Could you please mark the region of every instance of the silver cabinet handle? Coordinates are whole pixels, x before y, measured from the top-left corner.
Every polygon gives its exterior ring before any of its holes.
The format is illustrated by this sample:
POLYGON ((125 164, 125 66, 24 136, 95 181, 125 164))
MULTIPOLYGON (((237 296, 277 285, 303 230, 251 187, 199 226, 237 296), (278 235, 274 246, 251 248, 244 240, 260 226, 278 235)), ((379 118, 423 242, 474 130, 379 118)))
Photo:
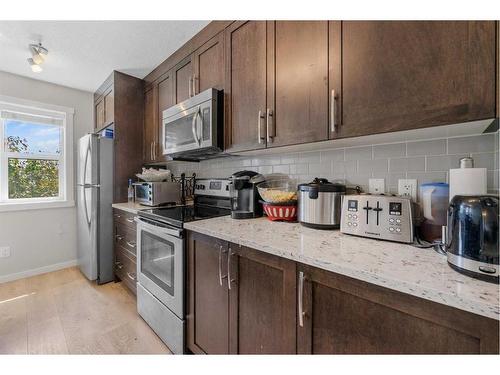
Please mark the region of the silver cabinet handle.
POLYGON ((262 125, 262 119, 264 119, 264 116, 261 110, 259 110, 258 115, 257 128, 258 126, 258 143, 260 144, 264 143, 265 139, 266 138, 262 136, 262 129, 261 131, 262 125))
POLYGON ((134 248, 136 247, 136 243, 134 242, 130 242, 128 241, 126 242, 128 246, 134 248))
POLYGON ((221 245, 220 244, 219 249, 218 266, 219 278, 219 282, 220 286, 223 286, 223 279, 227 278, 227 275, 223 276, 222 273, 222 254, 226 252, 224 251, 223 250, 223 246, 221 245))
POLYGON ((121 215, 117 214, 115 214, 115 218, 121 218, 121 215))
POLYGON ((130 279, 134 281, 136 281, 136 274, 134 273, 127 273, 127 275, 129 278, 130 279))
POLYGON ((299 273, 299 280, 298 301, 298 309, 299 327, 303 327, 304 323, 304 319, 305 313, 303 310, 303 296, 304 282, 305 278, 304 274, 301 270, 299 273))
POLYGON ((227 275, 228 289, 231 290, 231 283, 236 282, 236 279, 231 279, 231 273, 230 268, 231 260, 231 256, 236 254, 232 252, 231 248, 230 246, 228 251, 227 270, 227 275))
POLYGON ((193 94, 193 96, 196 95, 197 91, 196 93, 197 89, 196 91, 196 82, 197 78, 195 73, 193 76, 192 82, 193 90, 192 88, 193 94))
POLYGON ((192 76, 189 77, 189 82, 188 93, 189 97, 190 97, 194 96, 192 94, 192 76))
POLYGON ((126 221, 132 223, 134 222, 134 219, 132 218, 127 218, 126 221))
POLYGON ((331 114, 330 112, 331 118, 331 132, 334 133, 335 133, 336 129, 335 127, 336 115, 336 96, 335 91, 333 88, 331 91, 331 114))
POLYGON ((153 160, 153 142, 150 142, 150 160, 153 160))
POLYGON ((275 136, 276 136, 276 132, 274 131, 273 112, 273 111, 268 108, 266 112, 266 127, 267 139, 267 143, 272 143, 275 136))
POLYGON ((123 266, 118 260, 116 263, 115 261, 115 265, 118 270, 120 270, 124 267, 123 266))
POLYGON ((115 238, 120 241, 124 238, 123 237, 119 235, 116 235, 115 238))
POLYGON ((152 144, 152 160, 155 160, 156 156, 155 153, 156 155, 155 148, 155 143, 157 142, 153 141, 152 144))

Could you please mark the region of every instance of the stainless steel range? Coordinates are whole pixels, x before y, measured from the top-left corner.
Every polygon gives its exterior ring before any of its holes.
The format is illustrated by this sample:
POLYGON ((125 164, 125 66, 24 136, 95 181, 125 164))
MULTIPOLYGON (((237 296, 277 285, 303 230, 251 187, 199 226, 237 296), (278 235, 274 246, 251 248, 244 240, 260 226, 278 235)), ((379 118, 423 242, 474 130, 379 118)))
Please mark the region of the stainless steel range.
POLYGON ((228 185, 229 181, 224 179, 198 179, 195 184, 194 205, 158 208, 139 211, 137 221, 137 300, 138 312, 170 349, 174 353, 184 353, 185 347, 185 280, 186 276, 185 257, 185 236, 184 223, 192 221, 205 219, 219 216, 230 215, 230 199, 228 185))

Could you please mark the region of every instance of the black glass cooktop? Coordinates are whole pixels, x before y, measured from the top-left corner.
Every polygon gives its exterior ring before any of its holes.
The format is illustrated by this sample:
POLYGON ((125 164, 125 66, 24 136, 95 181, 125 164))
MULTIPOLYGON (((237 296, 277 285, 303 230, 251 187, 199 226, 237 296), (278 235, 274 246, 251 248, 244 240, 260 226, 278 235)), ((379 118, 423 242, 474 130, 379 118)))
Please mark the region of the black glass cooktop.
POLYGON ((221 216, 230 215, 230 209, 198 205, 192 205, 188 206, 164 207, 143 210, 139 210, 137 215, 154 220, 156 220, 182 228, 184 223, 221 216))

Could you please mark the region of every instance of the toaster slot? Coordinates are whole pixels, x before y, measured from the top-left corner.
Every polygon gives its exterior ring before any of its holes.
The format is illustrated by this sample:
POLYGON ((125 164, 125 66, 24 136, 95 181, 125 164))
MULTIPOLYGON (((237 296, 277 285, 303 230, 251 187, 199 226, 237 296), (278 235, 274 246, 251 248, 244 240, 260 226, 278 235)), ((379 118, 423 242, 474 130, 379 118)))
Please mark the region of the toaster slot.
POLYGON ((369 222, 369 211, 372 210, 372 207, 369 206, 369 202, 367 199, 366 204, 366 205, 367 206, 363 207, 363 211, 364 209, 366 213, 366 223, 368 226, 369 222))

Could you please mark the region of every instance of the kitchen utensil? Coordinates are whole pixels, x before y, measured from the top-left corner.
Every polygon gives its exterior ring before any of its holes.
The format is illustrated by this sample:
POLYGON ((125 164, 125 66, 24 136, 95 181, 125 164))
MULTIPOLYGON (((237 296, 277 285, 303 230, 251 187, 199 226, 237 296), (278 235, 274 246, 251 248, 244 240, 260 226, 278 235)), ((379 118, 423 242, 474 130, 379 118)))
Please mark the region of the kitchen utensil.
POLYGON ((413 209, 411 198, 407 197, 400 197, 381 195, 346 195, 343 200, 341 224, 340 229, 342 233, 366 237, 406 243, 413 243, 413 209))
POLYGON ((278 203, 272 203, 261 201, 264 210, 269 220, 274 221, 297 221, 297 201, 284 202, 278 203))
POLYGON ((449 185, 445 183, 436 182, 438 183, 427 183, 420 185, 419 194, 419 202, 422 215, 422 222, 420 223, 419 230, 420 237, 424 240, 431 242, 442 239, 442 226, 445 226, 447 221, 447 212, 449 200, 449 185))
POLYGON ((446 245, 448 262, 451 267, 459 272, 475 278, 497 283, 499 282, 499 200, 498 196, 484 195, 467 196, 457 195, 451 200, 448 211, 448 231, 446 245))
POLYGON ((301 224, 305 226, 320 229, 332 229, 339 228, 341 216, 342 200, 346 190, 346 186, 342 184, 332 183, 323 178, 315 178, 312 182, 298 185, 298 219, 301 224))

